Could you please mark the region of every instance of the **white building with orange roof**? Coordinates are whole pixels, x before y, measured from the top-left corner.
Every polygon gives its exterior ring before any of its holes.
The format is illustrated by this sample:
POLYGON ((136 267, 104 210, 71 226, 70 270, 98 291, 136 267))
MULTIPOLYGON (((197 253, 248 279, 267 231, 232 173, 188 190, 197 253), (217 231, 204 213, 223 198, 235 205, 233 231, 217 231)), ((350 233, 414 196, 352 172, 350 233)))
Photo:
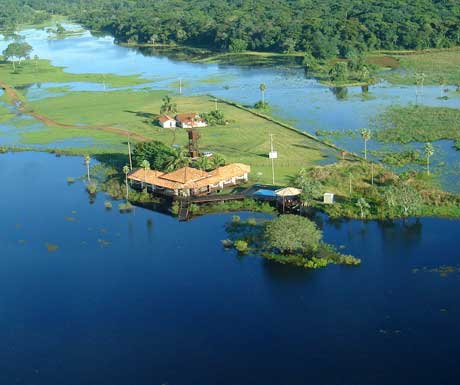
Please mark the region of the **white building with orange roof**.
POLYGON ((206 195, 224 188, 247 182, 250 171, 250 166, 240 163, 234 163, 220 167, 212 171, 208 172, 189 167, 182 168, 170 173, 166 173, 156 170, 147 170, 140 168, 132 171, 128 176, 129 181, 133 187, 138 187, 145 188, 159 194, 170 196, 193 196, 206 195))
POLYGON ((176 120, 173 118, 167 115, 164 114, 159 116, 158 121, 161 127, 166 128, 175 128, 176 126, 176 120))

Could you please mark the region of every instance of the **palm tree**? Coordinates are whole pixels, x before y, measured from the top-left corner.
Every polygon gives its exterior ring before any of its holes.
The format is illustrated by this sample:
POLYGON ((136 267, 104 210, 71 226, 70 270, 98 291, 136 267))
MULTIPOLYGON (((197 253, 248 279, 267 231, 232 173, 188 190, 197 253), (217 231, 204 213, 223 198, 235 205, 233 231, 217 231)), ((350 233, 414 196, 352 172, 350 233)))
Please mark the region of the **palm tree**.
POLYGON ((422 71, 421 73, 417 73, 415 74, 416 88, 416 104, 418 104, 419 88, 420 90, 420 94, 422 98, 422 102, 423 104, 424 85, 424 83, 426 76, 422 71))
POLYGON ((144 184, 146 183, 146 176, 147 170, 151 169, 150 168, 150 164, 148 160, 143 160, 140 165, 144 170, 144 179, 142 184, 142 188, 144 188, 144 184))
POLYGON ((361 219, 364 219, 366 214, 368 211, 370 207, 369 203, 362 197, 361 197, 357 199, 356 205, 360 210, 360 215, 361 219))
POLYGON ((361 132, 361 136, 364 142, 364 154, 366 161, 367 159, 367 143, 371 138, 371 131, 368 129, 363 128, 360 132, 361 132))
POLYGON ((163 103, 160 109, 160 114, 169 113, 176 113, 177 111, 177 106, 176 104, 172 102, 172 100, 170 96, 167 95, 162 99, 163 103))
POLYGON ((211 158, 210 160, 211 162, 212 168, 215 168, 214 169, 225 165, 226 164, 226 160, 225 159, 222 155, 218 154, 214 154, 211 158))
POLYGON ((127 165, 126 164, 123 168, 123 172, 125 175, 126 194, 126 198, 127 202, 129 198, 129 190, 128 179, 128 175, 130 171, 130 167, 127 165))
POLYGON ((88 184, 90 181, 90 167, 91 157, 89 155, 85 155, 84 158, 84 162, 86 166, 87 170, 87 178, 88 184))
POLYGON ((203 157, 198 158, 195 162, 196 167, 200 169, 205 171, 211 168, 212 167, 212 163, 209 157, 205 156, 201 156, 203 157))
POLYGON ((435 151, 433 145, 429 142, 424 145, 424 153, 426 157, 427 174, 430 175, 430 160, 431 156, 433 156, 435 151))
POLYGON ((175 149, 175 150, 171 156, 167 158, 166 165, 166 171, 171 172, 176 170, 180 168, 188 166, 190 164, 191 160, 188 153, 185 149, 181 148, 177 149, 175 149))
POLYGON ((265 105, 265 92, 267 88, 266 84, 262 83, 261 83, 259 87, 260 91, 261 91, 262 99, 262 104, 265 105))

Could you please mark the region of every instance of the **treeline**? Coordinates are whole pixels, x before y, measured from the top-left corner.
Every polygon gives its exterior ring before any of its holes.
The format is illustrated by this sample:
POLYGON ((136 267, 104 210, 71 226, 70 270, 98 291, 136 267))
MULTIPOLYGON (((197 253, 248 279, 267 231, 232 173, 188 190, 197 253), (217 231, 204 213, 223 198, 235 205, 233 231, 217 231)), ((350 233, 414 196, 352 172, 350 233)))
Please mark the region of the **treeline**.
POLYGON ((37 10, 66 14, 93 30, 103 31, 112 35, 120 42, 143 43, 173 43, 204 47, 220 51, 240 51, 247 50, 281 52, 306 52, 318 59, 326 59, 337 56, 347 57, 351 54, 376 49, 415 49, 452 47, 460 44, 460 3, 456 0, 251 0, 67 0, 0 0, 26 5, 37 10))
POLYGON ((26 24, 40 24, 46 21, 50 18, 50 12, 47 10, 34 8, 25 2, 16 0, 0 0, 0 32, 13 32, 18 26, 26 24))

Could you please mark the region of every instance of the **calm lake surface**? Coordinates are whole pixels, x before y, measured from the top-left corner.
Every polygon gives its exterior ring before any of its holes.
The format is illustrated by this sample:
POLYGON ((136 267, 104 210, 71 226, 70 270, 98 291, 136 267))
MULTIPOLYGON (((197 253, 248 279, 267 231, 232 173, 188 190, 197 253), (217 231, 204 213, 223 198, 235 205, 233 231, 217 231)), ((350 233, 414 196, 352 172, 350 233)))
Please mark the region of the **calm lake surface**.
MULTIPOLYGON (((223 251, 219 241, 226 238, 225 226, 232 214, 208 215, 183 224, 171 217, 139 208, 129 214, 120 214, 115 207, 108 212, 104 207, 105 196, 101 194, 91 203, 82 180, 67 186, 67 176, 79 177, 85 173, 82 159, 39 153, 16 153, 0 155, 0 178, 2 182, 0 232, 1 267, 0 272, 0 384, 86 385, 217 384, 325 384, 456 384, 460 373, 457 360, 460 353, 460 308, 458 297, 460 286, 458 239, 460 222, 438 219, 411 220, 406 224, 350 221, 334 222, 319 217, 327 241, 339 246, 347 245, 345 251, 361 258, 364 262, 358 267, 333 266, 321 270, 311 271, 269 263, 255 256, 237 257, 233 251, 223 251), (453 266, 455 271, 443 276, 436 269, 443 265, 453 266)), ((261 216, 241 213, 242 217, 261 216)))

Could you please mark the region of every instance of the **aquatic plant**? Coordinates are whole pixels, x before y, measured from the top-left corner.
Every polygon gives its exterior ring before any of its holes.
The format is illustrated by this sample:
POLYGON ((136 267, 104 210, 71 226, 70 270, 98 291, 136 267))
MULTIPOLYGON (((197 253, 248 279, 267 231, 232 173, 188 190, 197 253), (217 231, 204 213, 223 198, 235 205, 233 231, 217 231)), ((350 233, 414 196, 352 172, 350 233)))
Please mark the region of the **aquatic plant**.
POLYGON ((122 203, 118 204, 118 208, 120 212, 120 213, 124 213, 131 212, 133 210, 133 206, 132 205, 130 202, 125 202, 127 203, 122 203))
POLYGON ((104 202, 104 206, 107 210, 111 210, 112 208, 112 202, 107 200, 104 202))
POLYGON ((97 184, 94 182, 89 182, 86 187, 87 192, 91 195, 95 195, 97 191, 97 184))
POLYGON ((244 254, 248 252, 249 248, 247 241, 243 240, 239 239, 241 240, 236 240, 233 245, 236 250, 241 254, 244 254))

